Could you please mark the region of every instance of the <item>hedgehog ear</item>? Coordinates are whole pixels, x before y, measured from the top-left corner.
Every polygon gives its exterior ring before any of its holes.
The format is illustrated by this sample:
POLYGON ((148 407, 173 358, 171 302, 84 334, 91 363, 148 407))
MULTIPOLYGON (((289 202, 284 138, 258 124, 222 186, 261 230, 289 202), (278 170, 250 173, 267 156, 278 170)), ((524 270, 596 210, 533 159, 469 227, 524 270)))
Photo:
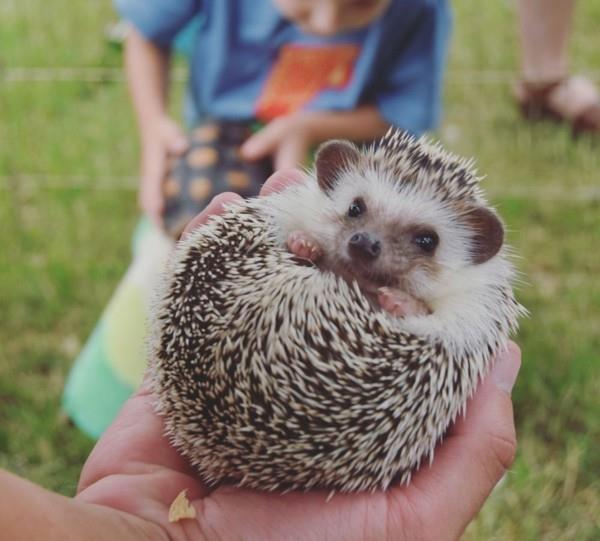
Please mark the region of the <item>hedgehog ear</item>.
POLYGON ((340 170, 346 169, 351 166, 357 165, 360 159, 360 153, 356 146, 347 141, 339 140, 333 140, 320 145, 316 153, 315 162, 315 166, 318 183, 322 190, 327 192, 332 190, 339 175, 340 170))
POLYGON ((474 264, 480 264, 487 261, 497 254, 502 246, 504 237, 504 228, 500 220, 495 213, 488 209, 483 207, 472 207, 463 217, 468 227, 473 231, 472 244, 472 260, 474 264))

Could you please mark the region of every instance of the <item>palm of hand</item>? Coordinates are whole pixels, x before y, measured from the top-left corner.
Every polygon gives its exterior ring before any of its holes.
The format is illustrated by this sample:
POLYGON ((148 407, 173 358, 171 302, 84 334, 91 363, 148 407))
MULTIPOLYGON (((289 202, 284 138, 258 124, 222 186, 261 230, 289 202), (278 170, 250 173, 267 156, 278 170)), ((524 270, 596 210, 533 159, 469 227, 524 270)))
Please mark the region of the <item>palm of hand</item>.
POLYGON ((383 526, 386 522, 387 496, 382 493, 371 495, 336 495, 326 504, 328 494, 323 492, 278 494, 223 487, 210 492, 198 479, 170 445, 162 433, 162 422, 153 412, 150 393, 143 388, 126 406, 118 420, 98 443, 82 472, 78 497, 88 502, 115 508, 146 520, 172 539, 303 539, 380 539, 384 537, 383 526), (168 522, 168 509, 178 493, 184 490, 197 512, 197 519, 183 520, 172 524, 168 522))
MULTIPOLYGON (((486 380, 471 402, 467 416, 457 422, 444 442, 437 450, 433 466, 421 468, 408 487, 393 487, 385 492, 334 495, 329 502, 327 492, 289 493, 284 495, 227 487, 211 490, 202 484, 164 437, 161 419, 154 414, 149 389, 143 388, 127 403, 120 416, 99 442, 87 462, 81 476, 78 499, 123 511, 134 517, 141 518, 154 534, 152 539, 211 540, 244 539, 261 541, 287 539, 311 540, 454 539, 459 536, 511 461, 514 451, 514 432, 508 396, 486 380), (169 524, 168 510, 175 497, 185 488, 198 517, 169 524), (494 432, 490 432, 490 421, 495 423, 494 432)), ((513 362, 518 355, 513 348, 511 355, 513 362)))

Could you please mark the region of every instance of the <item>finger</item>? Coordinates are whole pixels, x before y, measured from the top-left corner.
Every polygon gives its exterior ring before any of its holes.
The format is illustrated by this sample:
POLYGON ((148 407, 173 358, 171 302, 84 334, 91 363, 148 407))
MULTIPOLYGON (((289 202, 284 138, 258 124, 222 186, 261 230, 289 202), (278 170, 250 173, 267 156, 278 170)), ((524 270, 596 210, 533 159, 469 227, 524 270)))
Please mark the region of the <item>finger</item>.
POLYGON ((458 420, 436 452, 431 467, 425 466, 414 476, 408 488, 396 487, 390 491, 390 496, 398 495, 409 500, 412 512, 421 517, 435 517, 435 521, 425 521, 429 531, 425 538, 439 539, 446 538, 458 538, 481 507, 490 493, 512 463, 516 449, 516 438, 510 393, 520 366, 520 351, 514 343, 497 358, 491 373, 481 384, 467 406, 466 416, 458 420))
POLYGON ((240 147, 240 151, 243 158, 250 160, 255 160, 266 156, 272 154, 277 146, 279 135, 278 123, 273 121, 247 139, 244 144, 240 147))
POLYGON ((184 238, 190 234, 196 228, 206 223, 211 215, 217 215, 222 214, 225 210, 226 206, 243 200, 239 195, 231 192, 226 192, 215 196, 207 206, 203 209, 201 213, 194 217, 186 226, 182 234, 182 238, 184 238))
POLYGON ((298 169, 291 169, 289 168, 276 171, 270 176, 261 188, 260 195, 265 196, 282 191, 289 186, 298 183, 306 182, 306 175, 298 169))
MULTIPOLYGON (((194 476, 149 465, 146 471, 129 472, 102 478, 77 494, 74 501, 91 504, 106 510, 118 510, 129 514, 125 519, 142 520, 148 525, 156 526, 161 531, 135 535, 130 527, 127 536, 114 537, 103 535, 101 539, 136 540, 193 539, 209 539, 209 537, 202 537, 194 531, 198 529, 194 521, 186 520, 172 524, 169 520, 169 509, 178 495, 185 491, 186 498, 190 500, 204 498, 210 492, 194 476), (186 535, 182 535, 182 530, 192 530, 186 535), (166 532, 172 534, 166 537, 166 532)), ((76 539, 91 539, 89 535, 76 539)))
POLYGON ((163 140, 169 154, 176 155, 180 155, 187 150, 189 143, 188 139, 177 123, 170 119, 165 120, 162 128, 163 132, 163 140))
POLYGON ((189 146, 188 140, 184 137, 180 138, 181 137, 175 137, 166 141, 166 145, 169 155, 176 156, 180 156, 186 151, 189 146))

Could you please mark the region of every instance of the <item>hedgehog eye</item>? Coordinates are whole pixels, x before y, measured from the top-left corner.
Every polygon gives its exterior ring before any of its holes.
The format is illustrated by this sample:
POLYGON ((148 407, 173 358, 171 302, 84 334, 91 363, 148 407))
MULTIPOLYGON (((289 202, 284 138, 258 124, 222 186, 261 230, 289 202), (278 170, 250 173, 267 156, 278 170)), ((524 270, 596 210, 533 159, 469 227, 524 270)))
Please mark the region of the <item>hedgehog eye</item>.
POLYGON ((413 237, 413 242, 424 252, 429 254, 433 253, 433 252, 439 243, 439 238, 437 234, 433 231, 425 231, 417 234, 413 237))
POLYGON ((349 207, 348 210, 347 215, 352 218, 358 217, 366 211, 366 204, 362 198, 356 198, 349 207))

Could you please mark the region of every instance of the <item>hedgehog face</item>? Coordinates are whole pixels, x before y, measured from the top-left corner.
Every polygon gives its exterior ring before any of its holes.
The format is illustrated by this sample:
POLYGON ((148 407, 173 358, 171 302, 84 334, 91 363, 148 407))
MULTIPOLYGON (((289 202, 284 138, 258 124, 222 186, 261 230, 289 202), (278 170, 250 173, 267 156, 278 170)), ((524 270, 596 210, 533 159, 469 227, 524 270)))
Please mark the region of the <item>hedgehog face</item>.
POLYGON ((502 246, 503 228, 496 215, 475 200, 456 201, 439 197, 431 190, 424 189, 422 178, 418 182, 399 182, 397 172, 366 163, 358 150, 350 144, 338 141, 324 145, 317 156, 316 167, 318 184, 328 201, 325 205, 330 208, 328 222, 335 227, 320 228, 325 234, 317 235, 326 255, 326 266, 348 279, 356 280, 363 291, 372 292, 383 286, 399 288, 426 301, 442 297, 447 283, 457 281, 466 268, 481 264, 493 257, 502 246))
POLYGON ((325 266, 349 280, 356 280, 363 291, 374 294, 380 287, 395 287, 414 294, 418 291, 420 283, 431 283, 433 278, 438 275, 441 264, 448 249, 446 235, 449 221, 430 198, 400 194, 396 186, 377 171, 369 171, 361 166, 361 155, 355 147, 343 142, 334 142, 321 147, 316 161, 317 179, 322 192, 327 195, 325 206, 330 207, 328 223, 335 224, 334 232, 322 227, 315 232, 325 254, 325 266))
MULTIPOLYGON (((329 238, 330 246, 324 246, 329 267, 340 272, 348 279, 355 279, 364 291, 373 292, 383 286, 399 288, 414 293, 418 283, 426 278, 429 283, 440 271, 439 252, 446 252, 439 244, 445 240, 445 235, 437 232, 443 225, 434 221, 412 216, 402 210, 397 192, 391 199, 387 196, 381 197, 365 183, 363 178, 347 178, 345 182, 339 183, 331 194, 331 198, 335 203, 336 222, 338 226, 337 232, 329 238)), ((328 243, 326 238, 320 242, 328 243)))

